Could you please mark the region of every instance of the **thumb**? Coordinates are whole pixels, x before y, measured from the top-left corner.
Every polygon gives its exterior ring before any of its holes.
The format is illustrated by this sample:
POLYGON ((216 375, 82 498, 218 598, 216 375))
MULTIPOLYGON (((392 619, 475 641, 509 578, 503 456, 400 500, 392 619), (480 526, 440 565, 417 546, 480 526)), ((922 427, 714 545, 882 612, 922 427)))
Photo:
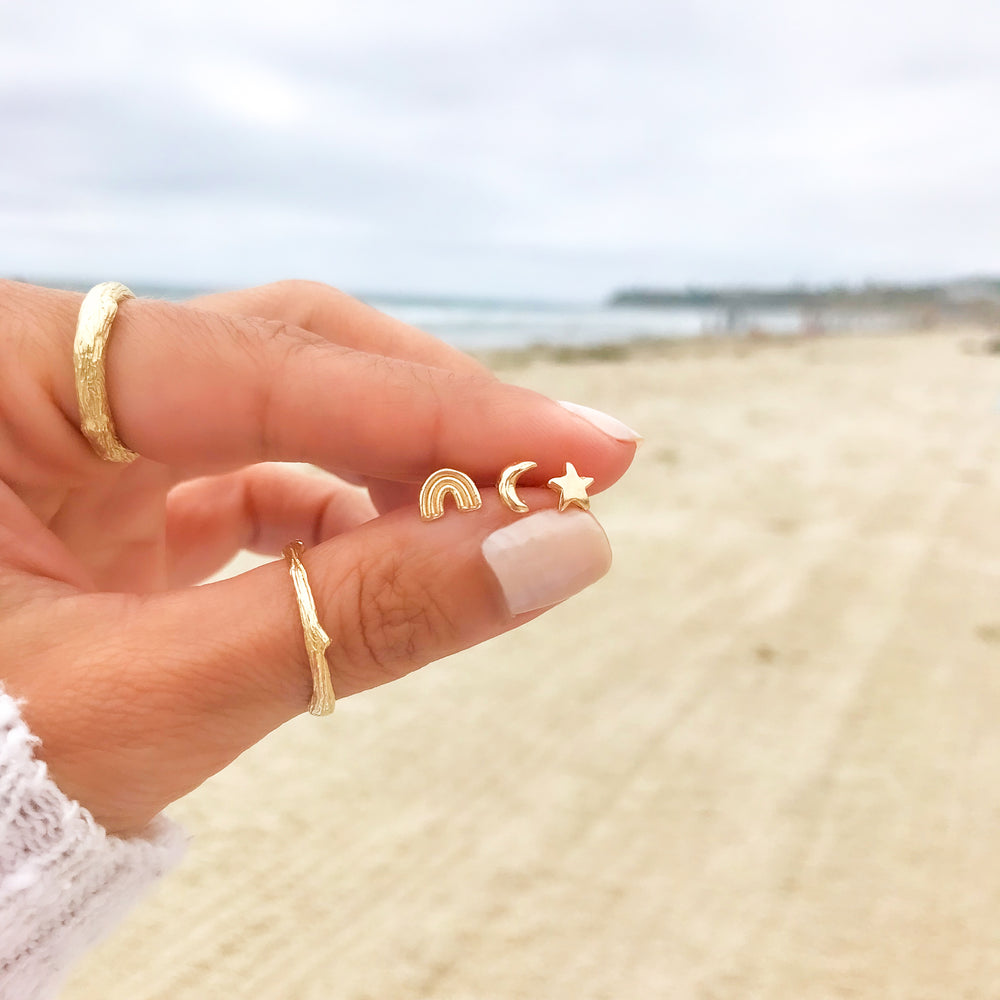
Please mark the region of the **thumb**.
MULTIPOLYGON (((79 652, 64 658, 56 697, 29 701, 25 716, 43 743, 43 753, 56 780, 114 833, 138 830, 167 804, 192 789, 275 728, 307 708, 312 692, 311 673, 292 583, 285 562, 275 562, 221 583, 140 598, 100 642, 74 643, 79 652)), ((535 513, 517 516, 488 494, 478 512, 449 512, 440 520, 423 523, 412 509, 395 511, 306 551, 303 558, 321 624, 332 640, 326 657, 339 699, 397 678, 437 659, 511 629, 598 580, 611 565, 610 546, 597 520, 581 510, 551 510, 552 491, 521 490, 535 513)))
MULTIPOLYGON (((484 508, 474 513, 451 512, 435 522, 421 522, 412 509, 393 512, 307 551, 303 557, 320 619, 332 642, 326 654, 337 697, 344 697, 401 677, 425 664, 502 633, 573 595, 605 574, 610 566, 611 552, 602 528, 593 517, 578 510, 551 510, 551 491, 520 491, 535 505, 536 513, 518 518, 494 499, 484 497, 484 508)), ((310 698, 311 680, 297 608, 285 564, 278 562, 200 591, 198 605, 189 609, 203 621, 206 613, 240 632, 248 608, 269 608, 265 639, 260 621, 244 639, 247 658, 255 660, 262 676, 244 678, 247 697, 282 705, 282 718, 303 712, 310 698)), ((232 662, 227 663, 235 636, 219 637, 223 643, 214 661, 219 681, 232 697, 232 662)))

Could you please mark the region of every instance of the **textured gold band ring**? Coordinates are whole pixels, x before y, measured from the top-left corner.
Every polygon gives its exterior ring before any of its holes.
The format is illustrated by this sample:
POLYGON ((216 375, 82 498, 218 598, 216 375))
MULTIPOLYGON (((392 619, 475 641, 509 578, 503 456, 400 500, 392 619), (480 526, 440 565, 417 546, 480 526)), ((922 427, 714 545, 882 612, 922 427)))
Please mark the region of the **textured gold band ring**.
POLYGON ((82 431, 97 454, 109 462, 130 463, 140 456, 123 445, 118 437, 109 406, 106 383, 105 358, 109 336, 121 301, 135 297, 126 286, 116 282, 106 282, 95 286, 89 291, 80 307, 74 343, 74 368, 82 431))
POLYGON ((304 550, 303 541, 296 540, 288 544, 282 553, 287 563, 294 588, 313 680, 313 691, 308 710, 312 715, 323 716, 331 714, 335 707, 335 697, 326 652, 331 640, 318 621, 315 603, 301 556, 304 550))

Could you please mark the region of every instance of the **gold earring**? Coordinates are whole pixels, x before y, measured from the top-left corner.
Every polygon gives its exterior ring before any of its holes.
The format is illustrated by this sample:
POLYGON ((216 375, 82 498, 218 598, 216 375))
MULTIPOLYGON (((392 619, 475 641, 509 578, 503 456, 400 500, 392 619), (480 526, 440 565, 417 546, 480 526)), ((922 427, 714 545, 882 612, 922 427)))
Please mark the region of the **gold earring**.
POLYGON ((444 501, 449 494, 454 496, 457 509, 461 511, 469 511, 479 509, 483 503, 478 489, 472 479, 464 473, 453 469, 441 469, 431 474, 421 488, 419 502, 421 518, 428 521, 440 518, 444 513, 444 501))
POLYGON ((508 508, 517 513, 529 513, 529 508, 518 496, 516 490, 517 481, 521 474, 538 466, 536 462, 526 461, 505 467, 497 483, 497 489, 502 501, 508 508))
POLYGON ((575 505, 586 511, 590 510, 590 499, 587 493, 587 488, 594 482, 593 478, 580 476, 572 464, 567 462, 565 474, 560 477, 549 479, 548 487, 560 493, 558 509, 560 512, 564 511, 571 505, 575 505))

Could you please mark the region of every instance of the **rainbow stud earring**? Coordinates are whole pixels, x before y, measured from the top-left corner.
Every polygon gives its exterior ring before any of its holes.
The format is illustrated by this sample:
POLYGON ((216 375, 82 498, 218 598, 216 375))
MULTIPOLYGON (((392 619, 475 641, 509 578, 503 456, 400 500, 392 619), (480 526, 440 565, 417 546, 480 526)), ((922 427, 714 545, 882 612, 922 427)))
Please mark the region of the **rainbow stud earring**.
POLYGON ((432 473, 424 483, 420 491, 419 502, 421 518, 427 521, 438 519, 445 513, 444 503, 447 496, 453 496, 458 510, 467 511, 479 509, 482 504, 481 496, 477 487, 469 476, 457 470, 445 468, 432 473))

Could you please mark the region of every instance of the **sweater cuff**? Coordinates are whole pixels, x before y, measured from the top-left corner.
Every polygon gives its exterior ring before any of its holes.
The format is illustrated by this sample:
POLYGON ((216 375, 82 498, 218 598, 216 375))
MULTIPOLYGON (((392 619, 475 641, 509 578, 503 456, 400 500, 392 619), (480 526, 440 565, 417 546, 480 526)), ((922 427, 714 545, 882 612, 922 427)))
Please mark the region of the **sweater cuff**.
POLYGON ((82 806, 66 797, 48 776, 46 765, 33 756, 37 741, 22 720, 16 702, 0 689, 0 996, 36 1000, 51 996, 74 961, 106 935, 157 879, 179 861, 187 839, 180 828, 161 815, 140 835, 126 840, 108 834, 82 806))

